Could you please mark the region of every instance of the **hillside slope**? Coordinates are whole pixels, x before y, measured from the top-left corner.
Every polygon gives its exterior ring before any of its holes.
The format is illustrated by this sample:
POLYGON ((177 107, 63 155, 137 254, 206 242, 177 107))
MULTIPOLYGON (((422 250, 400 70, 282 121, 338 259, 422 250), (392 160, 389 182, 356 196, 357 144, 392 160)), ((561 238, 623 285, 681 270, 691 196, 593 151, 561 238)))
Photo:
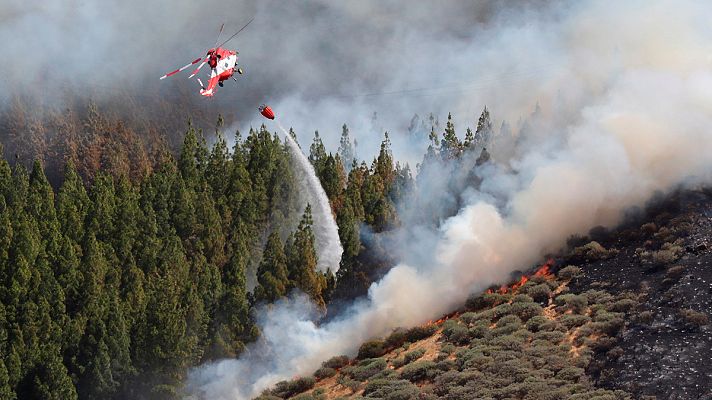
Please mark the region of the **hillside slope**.
POLYGON ((712 197, 708 191, 677 193, 612 233, 595 228, 588 238, 572 238, 570 251, 551 260, 528 275, 514 276, 512 284, 471 297, 461 310, 424 326, 396 330, 388 337, 363 343, 355 360, 342 355, 328 360, 312 376, 279 383, 259 399, 438 399, 708 399, 712 392, 708 362, 712 357, 712 330, 709 323, 712 304, 712 274, 709 242, 712 237, 712 197))

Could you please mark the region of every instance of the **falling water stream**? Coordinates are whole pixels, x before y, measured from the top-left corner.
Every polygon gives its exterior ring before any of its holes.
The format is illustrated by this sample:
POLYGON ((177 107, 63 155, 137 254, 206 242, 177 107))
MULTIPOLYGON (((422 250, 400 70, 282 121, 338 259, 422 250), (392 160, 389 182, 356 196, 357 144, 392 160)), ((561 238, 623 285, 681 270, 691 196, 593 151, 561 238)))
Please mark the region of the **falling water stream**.
POLYGON ((333 273, 338 270, 343 249, 341 245, 338 233, 338 227, 333 216, 328 198, 318 178, 312 165, 291 136, 281 124, 277 124, 284 134, 297 170, 296 174, 307 200, 312 206, 312 211, 314 224, 313 229, 315 234, 318 259, 317 269, 325 272, 329 267, 333 273))

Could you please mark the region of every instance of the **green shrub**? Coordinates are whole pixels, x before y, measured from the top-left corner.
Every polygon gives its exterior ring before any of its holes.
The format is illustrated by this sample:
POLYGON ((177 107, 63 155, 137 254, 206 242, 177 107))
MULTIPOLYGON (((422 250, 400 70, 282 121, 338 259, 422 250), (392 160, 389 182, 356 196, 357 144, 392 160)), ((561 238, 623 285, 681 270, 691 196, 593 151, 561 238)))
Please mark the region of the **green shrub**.
POLYGON ((407 330, 403 328, 395 328, 392 332, 384 341, 386 348, 394 348, 401 347, 407 340, 406 336, 407 330))
POLYGON ((459 323, 455 320, 448 320, 443 324, 443 328, 442 333, 448 342, 461 345, 469 342, 469 333, 468 328, 459 323))
POLYGON ((619 313, 614 313, 605 311, 601 311, 596 314, 594 318, 595 322, 591 324, 592 328, 598 332, 614 336, 622 329, 625 323, 623 318, 623 314, 619 313))
POLYGON ((356 380, 360 381, 364 381, 368 379, 372 376, 380 372, 386 368, 387 364, 386 360, 380 358, 364 359, 356 365, 345 368, 343 372, 356 380))
POLYGON ((542 331, 536 333, 534 337, 537 339, 545 340, 550 342, 553 343, 558 343, 562 341, 565 337, 565 333, 558 331, 550 331, 548 332, 542 331))
POLYGON ((459 319, 465 323, 466 324, 471 324, 475 322, 478 318, 477 319, 478 314, 473 312, 467 312, 461 315, 460 315, 459 319))
POLYGON ((412 362, 422 357, 425 353, 425 349, 421 348, 406 353, 403 357, 393 361, 392 364, 394 368, 399 368, 412 362))
POLYGON ((345 387, 349 388, 352 392, 355 392, 360 389, 361 383, 355 380, 351 379, 348 375, 342 374, 337 379, 337 383, 345 387))
POLYGON ((526 290, 526 294, 530 296, 533 300, 539 303, 543 303, 548 302, 549 297, 551 294, 551 290, 547 284, 542 283, 537 285, 528 287, 526 290))
POLYGON ((579 257, 583 258, 587 260, 597 260, 606 259, 617 253, 614 251, 610 251, 606 249, 596 241, 592 241, 587 244, 583 246, 577 247, 573 251, 573 255, 579 257))
POLYGON ((657 227, 655 223, 651 222, 643 224, 640 228, 640 231, 645 234, 649 235, 654 233, 657 231, 657 227))
POLYGON ((582 368, 572 367, 566 367, 559 370, 556 374, 556 378, 563 380, 569 381, 576 382, 583 376, 584 376, 585 372, 582 368))
POLYGON ((466 307, 470 309, 477 310, 488 309, 501 304, 508 302, 511 297, 511 294, 487 293, 476 295, 469 297, 466 303, 466 307))
POLYGON ((314 394, 308 393, 303 393, 291 398, 291 400, 318 400, 318 399, 314 394))
POLYGON ((698 327, 703 326, 709 324, 709 317, 707 314, 699 312, 690 309, 680 310, 680 315, 686 323, 694 327, 698 327))
POLYGON ((589 304, 606 304, 614 301, 614 297, 610 294, 604 291, 591 289, 587 291, 582 294, 586 299, 589 304))
POLYGON ((273 395, 284 398, 288 398, 300 393, 304 392, 312 388, 316 384, 315 378, 311 377, 302 377, 289 381, 282 381, 277 383, 271 393, 273 395))
POLYGON ((576 313, 583 313, 589 303, 587 297, 583 295, 565 294, 556 297, 555 302, 560 305, 565 305, 567 309, 571 310, 576 313))
POLYGON ((436 325, 429 325, 425 326, 418 326, 411 328, 407 330, 405 335, 406 341, 412 343, 424 339, 428 338, 436 332, 438 328, 436 325))
POLYGON ((406 364, 407 364, 420 358, 425 354, 425 349, 421 348, 414 350, 404 355, 404 359, 406 364))
POLYGON ((588 340, 587 343, 590 348, 595 351, 599 353, 606 352, 611 349, 616 345, 617 341, 615 338, 605 335, 604 335, 594 340, 588 340))
POLYGON ((404 367, 400 374, 401 378, 406 379, 412 382, 416 382, 428 379, 434 377, 437 370, 435 362, 430 361, 418 361, 408 365, 404 367))
POLYGON ((357 358, 360 359, 366 359, 379 357, 384 354, 387 350, 385 344, 382 340, 371 340, 362 344, 359 348, 357 358))
POLYGON ((639 313, 637 316, 637 322, 641 323, 642 324, 649 324, 653 321, 655 316, 654 312, 647 310, 649 311, 644 311, 639 313))
POLYGON ((584 325, 590 321, 590 317, 585 315, 569 314, 563 314, 559 319, 560 323, 570 329, 584 325))
POLYGON ((509 311, 514 315, 518 316, 523 322, 527 321, 531 318, 539 315, 543 312, 543 308, 539 304, 532 302, 518 302, 510 305, 509 311))
POLYGON ((558 277, 564 280, 570 280, 578 277, 582 275, 582 269, 576 266, 570 265, 561 269, 558 273, 558 277))
POLYGON ((333 357, 326 361, 322 363, 322 367, 338 369, 349 364, 350 360, 348 356, 344 355, 339 355, 341 356, 337 356, 333 357))
POLYGON ((325 379, 333 376, 336 375, 336 371, 334 368, 326 367, 322 367, 315 371, 313 375, 318 379, 325 379))
POLYGON ((630 299, 621 299, 611 304, 607 307, 608 311, 619 312, 626 312, 637 307, 638 303, 637 301, 630 299))
POLYGON ((677 260, 684 252, 683 248, 677 245, 667 242, 662 245, 660 250, 653 252, 652 256, 652 260, 654 264, 661 265, 666 265, 671 263, 677 260))
POLYGON ((666 273, 666 277, 672 280, 676 281, 680 279, 685 273, 686 269, 686 267, 679 265, 677 266, 673 266, 667 269, 666 273))
POLYGON ((276 396, 267 392, 265 393, 263 393, 259 396, 254 399, 255 400, 283 400, 283 398, 281 397, 276 396))
POLYGON ((446 354, 452 354, 455 350, 457 348, 453 345, 449 343, 447 343, 442 345, 440 351, 446 354))
POLYGON ((408 400, 416 398, 419 393, 418 387, 406 380, 391 380, 375 379, 367 384, 364 390, 363 395, 368 398, 391 400, 408 400))
POLYGON ((541 315, 537 315, 529 319, 526 323, 526 327, 529 331, 533 332, 537 332, 541 330, 541 326, 548 323, 549 321, 547 318, 541 315))

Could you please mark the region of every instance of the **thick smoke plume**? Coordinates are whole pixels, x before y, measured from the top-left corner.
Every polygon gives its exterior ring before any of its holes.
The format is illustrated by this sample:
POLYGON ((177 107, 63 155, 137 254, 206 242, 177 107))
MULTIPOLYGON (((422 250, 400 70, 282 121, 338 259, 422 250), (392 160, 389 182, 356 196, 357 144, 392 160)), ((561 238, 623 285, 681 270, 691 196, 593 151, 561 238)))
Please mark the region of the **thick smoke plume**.
POLYGON ((315 172, 314 168, 290 135, 280 124, 279 127, 285 135, 285 140, 289 148, 296 167, 296 175, 300 182, 300 189, 304 190, 304 196, 307 202, 313 206, 313 212, 314 230, 318 255, 317 269, 326 272, 328 268, 333 272, 338 271, 340 259, 343 252, 338 233, 338 227, 333 216, 329 200, 315 172))
MULTIPOLYGON (((469 293, 506 280, 512 270, 534 264, 544 253, 560 249, 569 234, 584 233, 595 225, 614 226, 628 208, 641 205, 656 192, 665 192, 682 185, 712 182, 712 30, 708 22, 712 6, 704 2, 628 2, 624 4, 590 1, 536 11, 526 6, 515 11, 496 10, 485 25, 469 24, 461 34, 477 41, 440 41, 436 45, 427 39, 438 30, 437 25, 405 26, 398 18, 388 19, 393 35, 380 38, 387 48, 391 38, 410 32, 402 50, 391 57, 411 55, 408 45, 429 52, 412 60, 409 72, 433 65, 426 58, 453 69, 449 76, 456 81, 466 74, 473 86, 483 90, 476 97, 453 86, 448 103, 477 104, 486 99, 492 110, 510 118, 540 103, 541 111, 520 138, 512 159, 498 161, 509 166, 481 168, 482 189, 470 193, 468 204, 431 235, 420 234, 423 241, 435 241, 436 252, 431 259, 399 264, 370 288, 367 300, 354 305, 341 317, 319 326, 312 322, 309 303, 296 296, 259 313, 264 337, 240 358, 207 365, 193 371, 187 388, 198 397, 216 399, 247 399, 279 380, 313 372, 324 358, 341 353, 353 353, 360 342, 373 336, 387 334, 393 327, 420 324, 459 305, 469 293), (516 78, 527 85, 520 90, 508 90, 505 78, 501 88, 490 86, 490 76, 477 72, 513 71, 520 67, 548 64, 544 75, 523 75, 516 78)), ((301 117, 299 110, 326 109, 341 116, 353 111, 334 97, 308 102, 295 96, 286 98, 280 105, 301 117)), ((416 12, 411 2, 391 2, 370 10, 361 5, 323 6, 337 16, 363 13, 378 21, 380 10, 396 6, 406 21, 416 12)), ((415 252, 425 244, 419 241, 408 243, 402 252, 415 252)), ((392 106, 395 114, 404 115, 400 105, 392 106)), ((432 84, 437 86, 442 78, 434 76, 432 84)), ((382 62, 374 57, 365 64, 382 62)), ((404 100, 403 107, 415 104, 404 100)), ((454 23, 462 17, 452 15, 454 23)))

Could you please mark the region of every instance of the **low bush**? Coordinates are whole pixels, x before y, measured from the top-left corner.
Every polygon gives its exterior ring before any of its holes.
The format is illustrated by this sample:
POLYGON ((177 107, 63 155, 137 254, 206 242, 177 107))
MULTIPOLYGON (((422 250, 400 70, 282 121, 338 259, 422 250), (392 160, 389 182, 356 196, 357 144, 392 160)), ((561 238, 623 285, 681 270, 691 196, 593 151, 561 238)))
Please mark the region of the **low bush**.
POLYGON ((488 309, 501 304, 505 303, 509 301, 512 296, 508 294, 490 293, 485 293, 472 296, 467 300, 466 304, 467 308, 471 309, 476 310, 488 309))
POLYGON ((435 363, 431 361, 418 361, 408 365, 404 367, 400 374, 401 378, 406 379, 412 382, 416 382, 424 380, 433 378, 437 373, 437 368, 435 363))
POLYGON ((459 319, 466 324, 471 324, 477 321, 478 314, 474 312, 467 312, 461 315, 460 315, 459 319))
POLYGON ((348 375, 342 374, 337 379, 337 383, 343 386, 348 388, 353 392, 355 392, 359 390, 362 384, 358 381, 351 379, 348 375))
POLYGON ((677 260, 681 256, 684 251, 683 248, 670 242, 667 242, 662 245, 660 250, 652 253, 652 260, 654 264, 661 265, 666 265, 671 263, 677 260))
POLYGON ((590 321, 590 317, 585 315, 569 314, 564 314, 559 319, 560 323, 570 329, 584 325, 590 321))
POLYGON ((579 267, 571 265, 570 265, 561 269, 558 273, 558 277, 564 280, 570 280, 578 277, 582 275, 582 271, 579 267))
POLYGON ((392 362, 393 368, 399 368, 412 362, 422 357, 425 353, 425 349, 420 348, 407 353, 401 358, 397 359, 392 362))
POLYGON ((601 244, 595 241, 591 241, 585 245, 577 247, 573 250, 573 255, 587 260, 597 260, 606 259, 616 254, 616 252, 605 249, 601 244))
POLYGON ((551 290, 547 284, 542 283, 537 285, 531 286, 526 290, 526 294, 530 296, 534 301, 539 303, 544 304, 548 301, 549 297, 551 294, 551 290))
POLYGON ((358 351, 357 359, 364 359, 375 358, 379 357, 384 354, 387 350, 384 341, 380 340, 371 340, 366 342, 361 345, 358 351))
POLYGON ((677 266, 673 266, 667 269, 666 273, 666 277, 672 280, 676 281, 680 279, 685 273, 686 272, 686 268, 684 266, 678 265, 677 266))
POLYGON ((574 312, 579 314, 584 312, 589 303, 587 297, 582 295, 567 294, 563 295, 557 296, 555 300, 556 304, 563 305, 568 309, 574 312))
POLYGON ((387 366, 386 360, 381 358, 364 359, 359 364, 345 368, 343 372, 354 379, 360 381, 364 381, 376 374, 384 370, 387 366))
POLYGON ((610 294, 604 291, 598 290, 592 290, 587 291, 582 294, 586 299, 589 304, 606 304, 614 301, 614 297, 610 294))
POLYGON ((337 356, 333 357, 326 361, 322 363, 322 367, 338 369, 349 364, 350 360, 348 356, 344 355, 339 355, 341 356, 337 356))
POLYGON ((412 343, 424 339, 428 338, 436 332, 438 328, 436 325, 429 325, 425 326, 418 326, 411 328, 407 330, 405 335, 406 341, 412 343))
POLYGON ((585 375, 585 371, 581 368, 573 367, 566 367, 559 370, 556 374, 556 378, 567 381, 576 382, 583 376, 585 375))
POLYGON ((277 383, 274 388, 271 392, 271 394, 282 398, 288 398, 300 393, 304 392, 310 389, 314 386, 316 382, 315 378, 311 377, 302 377, 289 381, 282 381, 277 383))
POLYGON ((606 334, 611 336, 615 336, 623 327, 625 323, 623 318, 623 314, 611 312, 601 311, 596 314, 594 321, 591 326, 595 331, 606 334))
POLYGON ((657 231, 657 227, 655 223, 653 222, 643 224, 640 228, 641 232, 648 235, 653 234, 657 231))
POLYGON ((408 400, 416 398, 419 393, 418 387, 406 380, 392 380, 376 379, 369 382, 364 389, 363 395, 367 398, 390 400, 408 400))
POLYGON ((634 300, 630 299, 621 299, 609 305, 607 308, 608 311, 617 312, 626 312, 633 309, 638 306, 638 302, 634 300))
POLYGON ((541 331, 534 334, 534 338, 544 340, 553 343, 560 343, 565 337, 565 333, 558 331, 541 331))
POLYGON ((326 367, 322 367, 315 371, 313 375, 318 379, 325 379, 333 376, 336 375, 336 370, 333 368, 326 367))
POLYGON ((468 328, 454 320, 448 320, 443 324, 443 328, 442 333, 446 340, 451 343, 461 345, 469 343, 469 333, 468 328))
POLYGON ((545 317, 541 315, 537 315, 529 319, 526 323, 526 327, 529 331, 533 332, 537 332, 541 330, 541 326, 549 322, 549 320, 545 317))
POLYGON ((686 323, 694 327, 698 327, 703 326, 709 324, 709 317, 707 314, 699 312, 690 309, 680 310, 680 315, 686 323))
POLYGON ((406 364, 408 364, 422 357, 425 353, 425 349, 421 348, 411 351, 404 355, 404 359, 406 364))
POLYGON ((518 302, 510 305, 509 311, 514 315, 518 316, 521 321, 526 322, 531 318, 540 315, 544 309, 538 304, 533 302, 518 302))

